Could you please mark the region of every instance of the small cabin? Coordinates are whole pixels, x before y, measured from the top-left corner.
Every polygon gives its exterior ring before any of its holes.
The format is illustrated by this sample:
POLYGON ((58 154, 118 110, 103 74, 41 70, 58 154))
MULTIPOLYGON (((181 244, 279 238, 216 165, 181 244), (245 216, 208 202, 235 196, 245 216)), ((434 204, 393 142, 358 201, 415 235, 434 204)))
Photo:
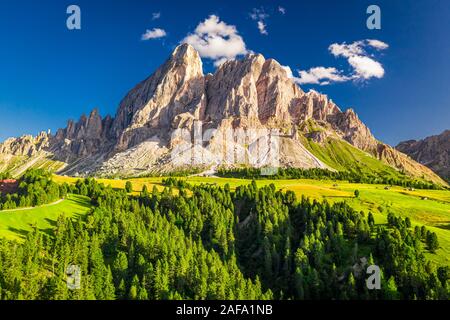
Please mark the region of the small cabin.
POLYGON ((0 180, 0 193, 14 193, 17 189, 18 185, 18 181, 14 179, 7 179, 3 180, 0 180))

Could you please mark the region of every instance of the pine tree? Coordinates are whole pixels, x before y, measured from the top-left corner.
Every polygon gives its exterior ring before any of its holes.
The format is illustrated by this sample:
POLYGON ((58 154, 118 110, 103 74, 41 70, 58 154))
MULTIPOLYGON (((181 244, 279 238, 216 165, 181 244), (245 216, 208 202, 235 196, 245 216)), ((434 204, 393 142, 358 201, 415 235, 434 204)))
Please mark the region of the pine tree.
POLYGON ((388 300, 393 300, 398 299, 399 295, 396 283, 394 278, 391 276, 387 282, 386 284, 386 288, 384 290, 384 298, 388 300))
POLYGON ((432 232, 428 232, 426 239, 426 243, 429 250, 434 253, 439 247, 439 244, 438 239, 436 233, 432 232))
POLYGON ((127 181, 125 185, 125 189, 127 193, 131 193, 133 191, 133 187, 131 182, 129 181, 127 181))

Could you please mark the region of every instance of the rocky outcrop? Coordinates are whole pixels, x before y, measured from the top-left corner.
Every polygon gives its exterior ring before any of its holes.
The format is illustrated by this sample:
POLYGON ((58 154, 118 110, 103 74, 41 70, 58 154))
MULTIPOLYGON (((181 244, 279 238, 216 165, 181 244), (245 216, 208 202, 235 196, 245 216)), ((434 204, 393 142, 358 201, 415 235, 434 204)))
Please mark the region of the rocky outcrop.
POLYGON ((397 145, 396 149, 408 155, 416 161, 428 167, 438 174, 442 177, 450 181, 450 130, 447 130, 440 134, 428 137, 422 140, 411 140, 402 142, 397 145))
POLYGON ((256 85, 265 60, 262 55, 248 55, 243 60, 237 61, 228 61, 221 65, 215 73, 207 78, 206 93, 207 91, 207 104, 206 108, 205 121, 209 122, 218 123, 225 119, 233 119, 235 126, 239 125, 244 126, 255 126, 259 124, 258 117, 258 95, 256 85))
POLYGON ((99 114, 98 110, 94 109, 90 114, 88 118, 83 114, 77 123, 69 119, 67 128, 58 130, 55 136, 51 138, 49 150, 53 152, 58 160, 70 163, 100 152, 107 152, 109 146, 113 144, 110 133, 112 125, 112 119, 109 115, 103 119, 99 114))
POLYGON ((49 133, 43 132, 36 136, 29 135, 25 135, 21 137, 17 138, 10 138, 0 144, 0 154, 7 154, 15 156, 27 156, 31 157, 40 151, 48 147, 49 145, 49 133))
POLYGON ((337 132, 347 141, 354 146, 362 150, 367 151, 377 156, 376 150, 377 150, 378 143, 371 133, 369 129, 359 118, 356 114, 353 109, 348 109, 344 112, 336 112, 331 115, 327 118, 328 121, 337 132))

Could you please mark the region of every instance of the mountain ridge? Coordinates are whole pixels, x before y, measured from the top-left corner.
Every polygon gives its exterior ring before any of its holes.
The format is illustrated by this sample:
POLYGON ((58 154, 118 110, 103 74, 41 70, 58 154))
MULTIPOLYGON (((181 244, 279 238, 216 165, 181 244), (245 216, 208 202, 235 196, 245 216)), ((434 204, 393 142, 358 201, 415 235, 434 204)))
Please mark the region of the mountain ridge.
POLYGON ((439 134, 430 136, 420 140, 409 140, 401 142, 396 146, 396 149, 408 155, 416 161, 428 167, 448 181, 450 181, 450 130, 446 130, 439 134))
MULTIPOLYGON (((41 133, 37 142, 32 137, 9 139, 0 145, 0 170, 11 166, 4 155, 34 158, 38 154, 63 164, 58 168, 58 173, 70 175, 116 175, 127 176, 155 172, 166 172, 189 166, 189 164, 176 162, 190 157, 192 153, 201 152, 206 167, 219 164, 221 152, 228 148, 247 154, 241 141, 223 139, 230 130, 278 130, 282 132, 279 139, 279 165, 285 167, 335 169, 310 151, 302 141, 305 137, 321 145, 334 140, 345 141, 355 148, 367 153, 387 165, 416 178, 421 178, 441 184, 446 184, 429 169, 419 164, 395 149, 375 139, 370 130, 359 118, 352 108, 344 112, 328 97, 315 91, 305 92, 290 79, 285 69, 275 59, 266 59, 260 54, 249 54, 240 60, 230 60, 218 67, 214 74, 203 75, 202 62, 198 53, 192 46, 184 44, 177 47, 166 62, 149 77, 130 90, 120 103, 114 118, 109 116, 102 118, 96 109, 76 122, 70 120, 66 128, 59 129, 55 135, 41 133), (193 132, 198 129, 202 132, 215 131, 206 141, 192 147, 188 141, 182 141, 173 135, 179 130, 193 132), (173 156, 173 152, 178 149, 182 151, 173 156), (313 126, 304 126, 309 121, 313 126)), ((254 142, 260 145, 265 137, 261 133, 254 142)))

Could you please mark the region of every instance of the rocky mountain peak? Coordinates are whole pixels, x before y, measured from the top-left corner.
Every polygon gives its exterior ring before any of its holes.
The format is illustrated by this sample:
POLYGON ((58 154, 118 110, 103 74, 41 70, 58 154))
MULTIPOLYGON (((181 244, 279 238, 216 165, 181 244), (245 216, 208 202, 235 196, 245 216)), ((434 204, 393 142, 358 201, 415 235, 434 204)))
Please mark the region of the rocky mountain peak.
POLYGON ((118 139, 116 150, 124 150, 151 137, 163 128, 171 128, 174 122, 180 121, 174 117, 186 112, 196 114, 200 116, 205 104, 204 79, 201 59, 197 51, 191 45, 183 44, 176 48, 170 57, 154 74, 131 90, 121 102, 113 124, 112 135, 118 139))
POLYGON ((164 66, 168 68, 181 68, 177 71, 185 72, 189 78, 189 76, 194 77, 203 76, 203 68, 202 61, 199 54, 191 45, 187 44, 182 44, 177 46, 164 66))
POLYGON ((265 61, 263 55, 249 54, 241 60, 235 60, 224 62, 208 80, 206 89, 208 102, 206 111, 208 120, 215 122, 220 122, 223 118, 235 117, 240 121, 244 122, 249 125, 250 123, 255 124, 258 118, 258 102, 256 84, 265 61))
POLYGON ((341 133, 342 137, 347 141, 358 148, 362 150, 368 151, 372 153, 376 153, 378 142, 373 136, 368 127, 361 121, 356 113, 351 108, 343 112, 336 112, 329 116, 328 120, 332 125, 334 129, 341 133))
POLYGON ((42 131, 36 136, 28 135, 24 135, 18 138, 10 138, 6 140, 2 143, 0 143, 0 154, 7 154, 17 156, 33 156, 37 153, 45 148, 49 146, 49 133, 42 131))
POLYGON ((422 140, 410 140, 399 143, 396 147, 396 149, 408 155, 413 159, 424 165, 425 165, 444 178, 450 181, 450 130, 446 130, 440 134, 428 137, 422 140))

